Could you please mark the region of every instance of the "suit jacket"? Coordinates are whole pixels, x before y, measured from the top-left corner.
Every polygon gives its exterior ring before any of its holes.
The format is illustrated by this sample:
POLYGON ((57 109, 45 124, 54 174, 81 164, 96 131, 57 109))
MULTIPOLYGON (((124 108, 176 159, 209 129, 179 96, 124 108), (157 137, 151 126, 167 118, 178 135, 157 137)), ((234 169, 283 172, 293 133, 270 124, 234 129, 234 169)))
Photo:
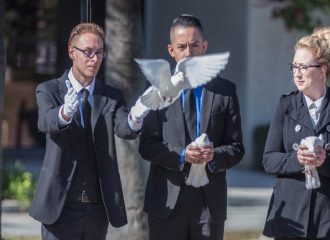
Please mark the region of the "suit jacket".
MULTIPOLYGON (((152 112, 145 118, 142 133, 140 139, 140 152, 143 158, 151 162, 147 184, 145 198, 144 209, 147 213, 160 218, 167 218, 173 210, 175 206, 181 186, 184 184, 184 177, 180 167, 180 158, 182 150, 190 143, 185 138, 185 132, 184 119, 180 97, 171 105, 167 108, 158 111, 152 112)), ((226 174, 225 170, 235 165, 242 159, 244 152, 244 148, 242 142, 242 134, 238 99, 236 93, 236 87, 232 82, 218 77, 203 87, 201 122, 201 133, 207 133, 210 140, 214 145, 215 149, 214 160, 209 163, 206 167, 209 183, 204 188, 206 203, 209 209, 212 219, 217 222, 226 220, 227 193, 226 178, 226 174)))
MULTIPOLYGON (((30 215, 37 220, 45 224, 53 224, 59 217, 66 199, 70 187, 71 181, 74 175, 81 145, 81 131, 78 131, 79 121, 79 111, 76 112, 71 123, 65 127, 60 127, 58 121, 59 108, 64 104, 64 96, 67 91, 65 80, 68 79, 68 72, 65 72, 62 77, 42 83, 37 86, 36 93, 38 108, 38 127, 40 131, 46 133, 46 151, 35 194, 30 210, 30 215)), ((91 123, 99 180, 103 201, 109 221, 113 226, 117 227, 127 224, 127 219, 117 162, 115 144, 114 134, 123 138, 132 139, 138 136, 128 127, 127 115, 124 100, 120 91, 114 88, 105 85, 100 80, 96 80, 95 87, 93 94, 93 102, 91 118, 91 123)))
POLYGON ((310 238, 330 238, 330 158, 328 153, 324 164, 317 169, 320 179, 321 187, 313 190, 307 190, 305 186, 305 174, 297 159, 297 153, 293 148, 294 143, 300 144, 300 140, 308 136, 319 136, 321 133, 326 144, 330 141, 330 91, 328 87, 327 92, 321 107, 321 113, 318 123, 314 129, 312 123, 304 96, 301 92, 297 91, 281 97, 278 104, 270 126, 264 152, 263 163, 266 172, 274 174, 277 176, 271 200, 264 230, 264 234, 270 237, 277 236, 296 237, 294 238, 306 237, 308 233, 307 229, 309 225, 310 238))

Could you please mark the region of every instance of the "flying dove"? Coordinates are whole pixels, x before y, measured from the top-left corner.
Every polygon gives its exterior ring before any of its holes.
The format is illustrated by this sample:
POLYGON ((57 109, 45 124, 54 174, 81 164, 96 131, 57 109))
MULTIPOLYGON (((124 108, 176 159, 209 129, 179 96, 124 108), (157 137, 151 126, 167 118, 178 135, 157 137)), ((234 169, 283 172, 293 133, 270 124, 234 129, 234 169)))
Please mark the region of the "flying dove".
POLYGON ((148 93, 148 94, 141 96, 141 101, 145 106, 154 110, 165 108, 175 101, 181 94, 184 89, 192 89, 205 84, 218 75, 225 67, 228 61, 230 54, 228 51, 223 53, 208 54, 204 55, 186 58, 181 59, 177 64, 173 76, 172 76, 169 62, 164 59, 135 59, 147 80, 151 83, 153 90, 148 93))

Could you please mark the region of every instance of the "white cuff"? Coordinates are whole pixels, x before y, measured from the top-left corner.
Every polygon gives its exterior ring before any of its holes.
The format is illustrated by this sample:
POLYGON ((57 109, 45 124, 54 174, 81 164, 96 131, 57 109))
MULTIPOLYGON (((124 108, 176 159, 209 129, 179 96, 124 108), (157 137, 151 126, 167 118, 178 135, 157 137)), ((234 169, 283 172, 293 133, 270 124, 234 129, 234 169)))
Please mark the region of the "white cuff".
POLYGON ((140 122, 134 121, 132 118, 131 113, 129 113, 128 116, 128 124, 131 129, 136 132, 137 132, 142 128, 143 120, 140 122))
POLYGON ((58 123, 60 127, 70 124, 72 122, 72 118, 71 117, 69 121, 67 121, 65 120, 62 115, 63 107, 64 106, 63 104, 60 108, 58 118, 58 123))

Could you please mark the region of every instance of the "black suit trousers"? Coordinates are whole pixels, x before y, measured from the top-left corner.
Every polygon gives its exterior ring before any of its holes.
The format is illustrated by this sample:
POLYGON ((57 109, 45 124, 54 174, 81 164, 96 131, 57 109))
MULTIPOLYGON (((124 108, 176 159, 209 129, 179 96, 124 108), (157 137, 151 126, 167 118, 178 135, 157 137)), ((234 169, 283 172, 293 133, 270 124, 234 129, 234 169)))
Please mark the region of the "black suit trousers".
POLYGON ((204 189, 185 185, 181 187, 177 203, 174 210, 171 214, 169 218, 164 219, 153 216, 149 214, 148 218, 149 228, 149 239, 154 240, 222 240, 224 231, 224 222, 216 223, 213 222, 210 216, 208 208, 206 206, 204 198, 204 189))
POLYGON ((42 240, 105 240, 109 224, 107 218, 105 210, 103 204, 85 203, 66 203, 61 214, 59 219, 53 224, 49 225, 43 224, 41 230, 42 240))

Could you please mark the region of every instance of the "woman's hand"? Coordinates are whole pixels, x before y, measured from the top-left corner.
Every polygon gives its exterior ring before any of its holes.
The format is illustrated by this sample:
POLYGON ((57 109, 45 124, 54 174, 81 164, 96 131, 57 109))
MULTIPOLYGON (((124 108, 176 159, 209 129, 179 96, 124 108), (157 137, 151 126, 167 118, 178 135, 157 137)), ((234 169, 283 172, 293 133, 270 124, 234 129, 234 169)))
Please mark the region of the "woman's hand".
POLYGON ((302 144, 298 146, 297 155, 298 162, 302 165, 304 165, 308 164, 308 165, 317 167, 321 166, 324 162, 326 157, 326 153, 325 149, 319 146, 316 149, 315 153, 313 153, 309 152, 307 147, 304 145, 302 144))

